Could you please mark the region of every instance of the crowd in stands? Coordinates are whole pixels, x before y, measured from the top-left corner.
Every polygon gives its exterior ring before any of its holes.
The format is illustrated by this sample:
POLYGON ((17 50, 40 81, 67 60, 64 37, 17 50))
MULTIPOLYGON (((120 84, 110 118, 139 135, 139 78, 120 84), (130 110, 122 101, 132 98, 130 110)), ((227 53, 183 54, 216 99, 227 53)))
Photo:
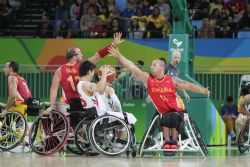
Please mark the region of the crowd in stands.
MULTIPOLYGON (((136 39, 145 38, 167 38, 171 30, 173 22, 171 5, 170 0, 85 0, 40 0, 43 4, 45 11, 41 19, 41 25, 38 26, 37 31, 37 36, 44 38, 54 38, 52 37, 60 38, 83 37, 90 38, 105 38, 112 37, 114 32, 118 31, 123 32, 123 37, 136 38, 136 39)), ((190 17, 197 31, 196 35, 200 38, 232 38, 237 31, 243 30, 250 31, 250 9, 249 0, 187 0, 190 17)), ((0 29, 6 29, 10 23, 10 16, 13 9, 8 0, 0 0, 0 29)))

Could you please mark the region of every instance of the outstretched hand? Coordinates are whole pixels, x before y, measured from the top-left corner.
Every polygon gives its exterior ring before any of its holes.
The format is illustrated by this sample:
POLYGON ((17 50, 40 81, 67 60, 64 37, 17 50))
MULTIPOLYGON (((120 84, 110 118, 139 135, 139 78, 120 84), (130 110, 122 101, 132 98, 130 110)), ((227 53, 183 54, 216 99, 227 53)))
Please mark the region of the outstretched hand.
POLYGON ((122 34, 123 33, 117 32, 115 33, 114 34, 114 39, 112 43, 112 44, 114 47, 123 42, 125 40, 121 40, 122 34))
POLYGON ((119 57, 121 55, 118 49, 117 49, 112 46, 111 45, 108 49, 108 51, 111 55, 115 57, 119 57))
POLYGON ((209 87, 203 89, 203 94, 207 95, 209 97, 211 92, 207 89, 209 89, 209 87))

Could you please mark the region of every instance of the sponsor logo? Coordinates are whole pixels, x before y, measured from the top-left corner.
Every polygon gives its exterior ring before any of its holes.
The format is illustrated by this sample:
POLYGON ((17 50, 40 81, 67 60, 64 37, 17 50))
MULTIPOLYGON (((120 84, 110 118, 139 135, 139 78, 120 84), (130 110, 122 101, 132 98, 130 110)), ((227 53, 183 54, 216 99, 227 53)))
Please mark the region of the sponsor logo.
POLYGON ((177 47, 178 49, 182 44, 184 42, 180 41, 177 41, 179 40, 175 38, 174 37, 173 42, 177 47))

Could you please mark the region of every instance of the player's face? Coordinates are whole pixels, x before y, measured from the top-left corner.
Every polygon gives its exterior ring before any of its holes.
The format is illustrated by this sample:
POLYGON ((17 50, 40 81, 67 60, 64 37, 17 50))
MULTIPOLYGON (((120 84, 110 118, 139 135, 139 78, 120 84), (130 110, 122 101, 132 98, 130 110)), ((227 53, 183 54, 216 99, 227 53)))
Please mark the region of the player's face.
POLYGON ((159 75, 159 73, 161 69, 159 61, 155 60, 154 60, 151 65, 150 69, 150 73, 152 76, 156 76, 158 73, 159 75))
POLYGON ((11 71, 11 69, 9 67, 9 63, 8 61, 5 65, 3 70, 5 75, 8 76, 9 76, 9 75, 11 71))
POLYGON ((82 62, 83 56, 83 55, 80 49, 78 48, 75 49, 75 54, 74 54, 76 57, 77 61, 82 62))
POLYGON ((172 62, 175 64, 179 64, 181 58, 179 54, 173 54, 172 57, 172 62))
POLYGON ((91 80, 93 80, 95 72, 95 70, 91 70, 93 71, 89 71, 89 73, 91 80))

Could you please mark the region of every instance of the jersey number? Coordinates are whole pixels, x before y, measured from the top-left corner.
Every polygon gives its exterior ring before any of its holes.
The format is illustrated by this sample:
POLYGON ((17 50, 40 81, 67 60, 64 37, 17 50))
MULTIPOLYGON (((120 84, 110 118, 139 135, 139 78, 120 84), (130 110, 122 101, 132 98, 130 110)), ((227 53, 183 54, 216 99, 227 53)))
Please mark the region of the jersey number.
POLYGON ((68 80, 70 84, 73 91, 76 91, 76 88, 74 84, 74 80, 75 79, 76 82, 77 81, 81 78, 79 76, 75 76, 74 78, 73 80, 73 78, 74 77, 70 76, 67 78, 67 82, 68 80))

